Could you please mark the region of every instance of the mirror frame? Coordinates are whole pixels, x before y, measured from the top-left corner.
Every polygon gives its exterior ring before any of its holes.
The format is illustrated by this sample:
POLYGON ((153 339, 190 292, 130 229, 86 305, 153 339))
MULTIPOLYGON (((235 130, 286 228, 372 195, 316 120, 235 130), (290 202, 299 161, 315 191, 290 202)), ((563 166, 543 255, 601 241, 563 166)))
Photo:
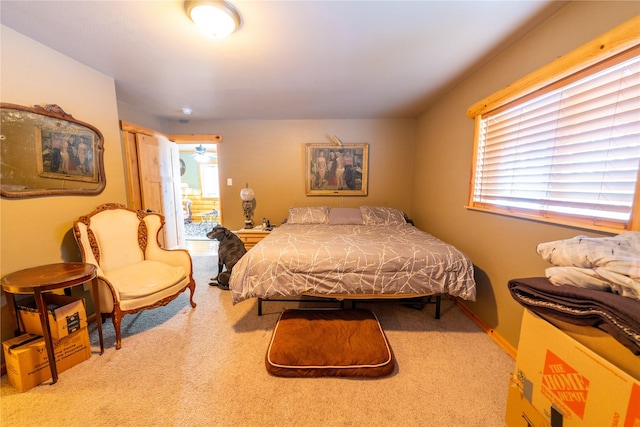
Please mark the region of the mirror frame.
MULTIPOLYGON (((97 187, 89 189, 75 188, 37 188, 21 190, 8 190, 0 185, 0 196, 4 198, 24 198, 39 197, 61 195, 97 195, 103 192, 106 185, 106 179, 104 167, 104 138, 101 132, 95 127, 87 123, 77 120, 71 115, 65 112, 62 108, 55 104, 49 104, 42 106, 36 105, 29 107, 8 103, 0 103, 0 109, 5 109, 18 110, 72 123, 79 126, 85 127, 95 133, 97 138, 93 152, 96 167, 97 183, 97 187)), ((37 141, 33 141, 35 150, 37 141)))

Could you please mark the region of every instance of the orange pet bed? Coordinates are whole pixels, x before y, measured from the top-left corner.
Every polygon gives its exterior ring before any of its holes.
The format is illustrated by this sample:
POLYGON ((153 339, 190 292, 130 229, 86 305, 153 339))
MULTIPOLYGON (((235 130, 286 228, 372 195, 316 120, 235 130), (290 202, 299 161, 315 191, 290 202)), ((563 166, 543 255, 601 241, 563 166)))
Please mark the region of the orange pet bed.
POLYGON ((329 376, 352 377, 382 377, 392 373, 395 366, 394 357, 391 348, 375 314, 369 310, 359 309, 296 309, 283 311, 274 329, 265 359, 267 371, 274 376, 291 377, 316 377, 329 376))

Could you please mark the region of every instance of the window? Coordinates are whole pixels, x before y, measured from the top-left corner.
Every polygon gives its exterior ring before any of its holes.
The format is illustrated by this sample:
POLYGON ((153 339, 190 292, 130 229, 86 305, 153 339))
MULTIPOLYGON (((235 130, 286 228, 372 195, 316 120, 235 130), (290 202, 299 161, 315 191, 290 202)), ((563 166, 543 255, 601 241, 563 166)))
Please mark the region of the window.
POLYGON ((202 197, 209 198, 219 198, 219 187, 218 168, 218 164, 200 164, 201 176, 202 197))
POLYGON ((640 166, 640 48, 636 46, 532 91, 521 93, 519 98, 476 115, 476 134, 469 208, 593 229, 616 232, 639 228, 638 181, 640 166))

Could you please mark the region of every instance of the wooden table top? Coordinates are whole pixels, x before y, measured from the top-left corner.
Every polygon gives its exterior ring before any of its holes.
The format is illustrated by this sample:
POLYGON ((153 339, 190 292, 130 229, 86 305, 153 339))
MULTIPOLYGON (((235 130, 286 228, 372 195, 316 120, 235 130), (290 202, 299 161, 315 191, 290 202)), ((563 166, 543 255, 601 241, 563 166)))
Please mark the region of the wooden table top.
POLYGON ((78 262, 70 262, 68 263, 59 263, 51 264, 29 268, 11 273, 3 277, 1 281, 3 290, 15 294, 32 293, 37 290, 41 292, 63 288, 86 282, 94 278, 96 274, 96 269, 95 265, 78 262))

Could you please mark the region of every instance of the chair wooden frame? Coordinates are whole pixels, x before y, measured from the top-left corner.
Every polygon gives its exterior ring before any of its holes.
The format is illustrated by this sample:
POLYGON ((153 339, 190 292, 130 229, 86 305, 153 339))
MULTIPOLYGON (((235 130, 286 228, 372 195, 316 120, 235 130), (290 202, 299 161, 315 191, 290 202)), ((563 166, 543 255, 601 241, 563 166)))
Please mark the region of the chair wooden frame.
POLYGON ((103 295, 100 296, 102 323, 107 318, 111 317, 116 335, 116 349, 120 349, 122 340, 121 331, 121 324, 123 316, 127 314, 132 314, 166 305, 188 289, 190 290, 190 304, 194 309, 196 305, 193 299, 195 284, 192 273, 192 261, 188 251, 182 249, 168 250, 161 247, 158 238, 159 233, 165 223, 163 215, 151 213, 140 210, 132 210, 123 205, 111 203, 99 206, 90 214, 82 216, 74 222, 73 228, 75 237, 81 252, 83 261, 97 266, 100 293, 109 292, 113 305, 111 309, 107 307, 103 308, 103 295), (137 238, 139 247, 146 259, 156 258, 163 261, 177 259, 183 265, 189 265, 186 284, 173 293, 147 304, 130 309, 122 309, 118 291, 104 274, 100 266, 101 251, 97 239, 91 228, 92 218, 96 215, 109 210, 123 210, 135 213, 139 221, 137 238), (150 234, 157 227, 155 240, 150 234), (150 231, 148 223, 153 224, 150 231), (155 219, 150 216, 160 217, 155 219))

